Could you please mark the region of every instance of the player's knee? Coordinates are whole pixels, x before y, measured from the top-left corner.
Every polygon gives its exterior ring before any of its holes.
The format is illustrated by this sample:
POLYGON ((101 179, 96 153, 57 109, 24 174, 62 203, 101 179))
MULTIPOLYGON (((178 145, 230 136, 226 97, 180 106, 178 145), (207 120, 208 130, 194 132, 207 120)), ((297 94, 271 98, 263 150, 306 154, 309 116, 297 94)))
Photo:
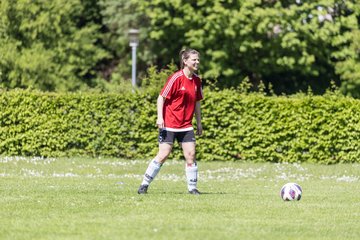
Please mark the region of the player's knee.
POLYGON ((158 153, 157 158, 158 162, 163 163, 164 163, 169 155, 169 153, 158 153))
POLYGON ((195 160, 195 151, 186 151, 188 152, 184 152, 185 159, 187 160, 187 163, 193 163, 195 160))

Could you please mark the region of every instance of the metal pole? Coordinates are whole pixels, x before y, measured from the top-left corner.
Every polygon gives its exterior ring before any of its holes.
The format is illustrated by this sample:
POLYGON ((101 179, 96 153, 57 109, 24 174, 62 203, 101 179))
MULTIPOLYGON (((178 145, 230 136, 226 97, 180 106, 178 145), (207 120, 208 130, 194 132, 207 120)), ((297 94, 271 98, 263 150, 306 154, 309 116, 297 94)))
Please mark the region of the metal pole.
POLYGON ((132 72, 132 85, 134 89, 136 86, 136 50, 137 46, 136 44, 132 44, 132 72))

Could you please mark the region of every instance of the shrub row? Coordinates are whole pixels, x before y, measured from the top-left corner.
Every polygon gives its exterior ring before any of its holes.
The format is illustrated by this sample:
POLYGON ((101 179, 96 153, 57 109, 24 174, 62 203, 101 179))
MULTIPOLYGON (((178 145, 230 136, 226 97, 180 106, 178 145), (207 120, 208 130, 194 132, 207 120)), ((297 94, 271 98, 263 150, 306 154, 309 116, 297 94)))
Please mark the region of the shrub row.
POLYGON ((49 156, 72 156, 76 155, 99 156, 113 156, 125 158, 139 157, 144 152, 149 151, 148 146, 155 140, 154 131, 154 110, 149 106, 154 98, 146 95, 125 94, 121 95, 109 94, 94 94, 70 93, 62 94, 33 92, 17 90, 1 93, 0 100, 0 154, 4 155, 49 156))
MULTIPOLYGON (((281 162, 314 162, 321 163, 358 162, 360 158, 360 101, 330 93, 323 96, 301 95, 289 97, 267 97, 261 94, 244 94, 235 90, 213 91, 205 89, 205 98, 202 103, 202 110, 204 134, 197 139, 197 158, 202 161, 225 160, 235 160, 281 162)), ((0 155, 11 155, 56 157, 63 156, 107 156, 131 159, 143 159, 152 157, 157 153, 156 104, 157 93, 141 92, 122 94, 74 93, 45 93, 19 90, 0 92, 0 155)), ((182 154, 177 145, 171 158, 181 158, 182 154)))
POLYGON ((324 163, 355 162, 360 160, 360 101, 329 93, 323 96, 304 95, 293 97, 266 97, 260 94, 241 95, 231 91, 213 92, 207 94, 207 98, 204 102, 204 122, 206 137, 198 141, 205 145, 200 153, 200 158, 219 160, 243 159, 245 160, 279 162, 311 162, 324 163))

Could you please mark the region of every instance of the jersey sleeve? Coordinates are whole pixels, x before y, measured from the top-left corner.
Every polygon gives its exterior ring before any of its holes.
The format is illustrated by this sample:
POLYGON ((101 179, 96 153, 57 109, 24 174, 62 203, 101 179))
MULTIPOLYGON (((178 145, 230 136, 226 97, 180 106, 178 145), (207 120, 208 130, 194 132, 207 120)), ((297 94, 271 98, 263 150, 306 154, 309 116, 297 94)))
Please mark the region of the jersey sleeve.
POLYGON ((166 83, 160 93, 161 96, 168 99, 173 95, 176 89, 178 80, 177 82, 178 75, 176 74, 174 74, 168 78, 166 83))

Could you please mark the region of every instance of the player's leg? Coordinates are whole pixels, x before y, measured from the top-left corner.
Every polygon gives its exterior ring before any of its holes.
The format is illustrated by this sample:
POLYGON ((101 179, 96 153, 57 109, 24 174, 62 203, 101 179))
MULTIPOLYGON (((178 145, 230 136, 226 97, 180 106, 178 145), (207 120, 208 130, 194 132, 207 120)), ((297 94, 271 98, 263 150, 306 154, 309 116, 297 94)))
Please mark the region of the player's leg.
POLYGON ((183 151, 184 156, 186 161, 185 168, 188 189, 189 193, 194 194, 200 194, 200 193, 197 189, 198 168, 196 160, 196 146, 194 132, 190 131, 185 133, 183 138, 181 144, 183 151))
POLYGON ((151 160, 145 172, 142 183, 138 190, 139 195, 140 194, 147 193, 147 189, 150 184, 154 179, 160 170, 163 163, 164 163, 171 152, 173 144, 173 138, 172 134, 167 133, 167 132, 163 130, 159 132, 159 149, 157 154, 155 158, 151 160))

